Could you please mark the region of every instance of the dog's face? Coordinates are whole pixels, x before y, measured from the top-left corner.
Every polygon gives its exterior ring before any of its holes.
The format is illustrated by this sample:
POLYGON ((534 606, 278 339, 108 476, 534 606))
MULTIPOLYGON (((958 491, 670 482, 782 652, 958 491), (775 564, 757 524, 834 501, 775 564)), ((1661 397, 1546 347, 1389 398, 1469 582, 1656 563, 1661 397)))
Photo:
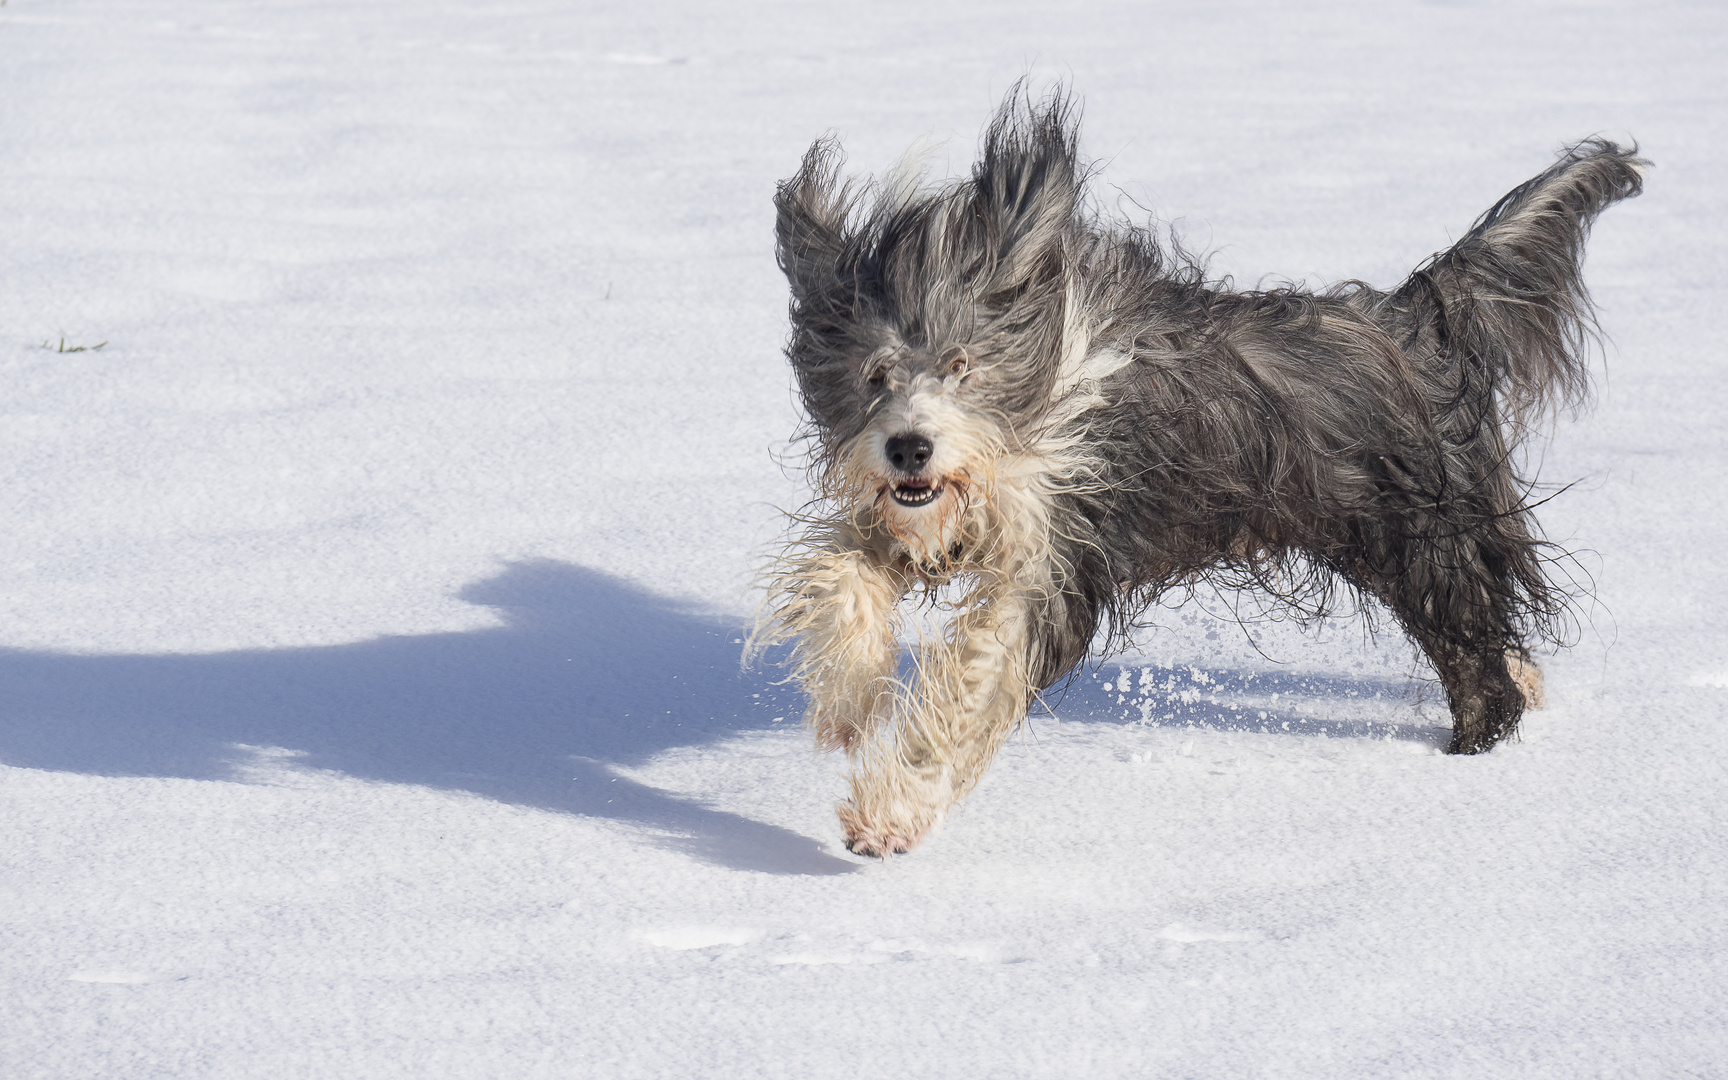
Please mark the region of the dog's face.
POLYGON ((781 185, 776 198, 778 256, 793 292, 788 352, 816 441, 817 485, 824 495, 847 502, 862 525, 884 525, 916 563, 941 565, 951 559, 962 535, 967 507, 989 492, 995 463, 1036 437, 1063 372, 1072 267, 1082 238, 1076 223, 1075 149, 1063 116, 1050 114, 1019 125, 1000 121, 987 135, 984 155, 970 179, 930 191, 898 182, 853 187, 840 181, 838 148, 827 140, 813 145, 798 174, 781 185))
POLYGON ((1008 434, 991 411, 987 372, 960 346, 932 349, 902 343, 880 347, 864 358, 853 378, 853 401, 838 421, 858 429, 840 440, 834 477, 857 510, 882 524, 903 544, 915 562, 937 566, 958 554, 964 514, 977 486, 988 484, 987 469, 1003 450, 1008 434))

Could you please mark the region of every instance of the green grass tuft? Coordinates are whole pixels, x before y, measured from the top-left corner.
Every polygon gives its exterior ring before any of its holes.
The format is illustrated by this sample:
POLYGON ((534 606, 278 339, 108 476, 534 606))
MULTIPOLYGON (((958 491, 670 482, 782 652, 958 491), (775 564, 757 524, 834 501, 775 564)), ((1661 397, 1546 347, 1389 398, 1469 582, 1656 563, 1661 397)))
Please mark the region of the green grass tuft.
POLYGON ((94 351, 102 349, 109 342, 105 341, 92 346, 76 345, 68 346, 65 337, 61 335, 57 347, 52 341, 45 341, 41 347, 57 353, 75 353, 87 351, 94 351))

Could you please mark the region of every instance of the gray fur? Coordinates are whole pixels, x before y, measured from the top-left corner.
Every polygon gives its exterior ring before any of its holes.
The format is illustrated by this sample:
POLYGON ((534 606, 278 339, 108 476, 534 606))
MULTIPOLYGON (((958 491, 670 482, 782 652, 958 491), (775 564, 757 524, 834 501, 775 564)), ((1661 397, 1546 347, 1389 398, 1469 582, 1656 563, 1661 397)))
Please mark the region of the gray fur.
POLYGON ((831 495, 838 457, 885 399, 884 363, 904 380, 967 356, 974 367, 952 393, 958 406, 994 421, 1010 453, 1051 438, 1051 413, 1062 404, 1063 352, 1075 327, 1084 328, 1092 356, 1109 349, 1129 360, 1102 380, 1096 402, 1063 424, 1087 451, 1051 494, 1056 588, 1043 600, 1028 662, 1034 689, 1059 681, 1088 654, 1102 626, 1122 635, 1164 594, 1200 581, 1262 588, 1306 614, 1328 611, 1340 586, 1381 599, 1435 665, 1455 717, 1451 752, 1480 753, 1514 731, 1524 706, 1504 660, 1554 636, 1568 597, 1546 578, 1544 548, 1518 467, 1520 442, 1545 409, 1581 402, 1588 388, 1585 350, 1595 324, 1580 270, 1586 236, 1599 211, 1641 190, 1642 159, 1605 139, 1584 140, 1498 202, 1458 241, 1388 292, 1354 281, 1323 289, 1234 290, 1148 230, 1106 219, 1087 204, 1074 107, 1062 93, 1035 104, 1016 89, 990 126, 971 177, 914 193, 843 182, 837 144, 820 140, 776 195, 778 257, 792 289, 789 355, 811 428, 817 489, 831 495))

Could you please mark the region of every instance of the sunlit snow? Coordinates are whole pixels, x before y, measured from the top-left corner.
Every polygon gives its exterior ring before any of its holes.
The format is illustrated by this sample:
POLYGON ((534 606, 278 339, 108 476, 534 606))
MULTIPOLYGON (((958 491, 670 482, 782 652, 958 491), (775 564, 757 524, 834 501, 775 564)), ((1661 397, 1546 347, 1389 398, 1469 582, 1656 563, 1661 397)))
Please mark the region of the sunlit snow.
POLYGON ((0 1075, 10 1078, 1123 1077, 1667 1077, 1720 1075, 1728 1058, 1728 620, 1728 382, 1721 325, 1728 314, 1728 7, 1692 3, 734 4, 439 0, 4 0, 0 36, 0 1075), (1572 139, 1635 137, 1655 164, 1644 195, 1601 219, 1586 270, 1607 336, 1594 411, 1560 421, 1540 454, 1544 481, 1577 484, 1541 510, 1584 585, 1577 646, 1543 659, 1551 705, 1490 755, 1447 758, 1445 704, 1396 635, 1218 620, 1227 596, 1160 612, 1136 649, 1055 692, 974 793, 916 853, 877 864, 844 852, 831 807, 845 790, 843 761, 814 755, 780 671, 738 667, 757 572, 802 497, 770 198, 813 138, 837 132, 857 169, 882 169, 927 135, 936 171, 961 172, 1003 91, 1021 75, 1080 95, 1101 207, 1168 223, 1236 282, 1396 280, 1572 139))

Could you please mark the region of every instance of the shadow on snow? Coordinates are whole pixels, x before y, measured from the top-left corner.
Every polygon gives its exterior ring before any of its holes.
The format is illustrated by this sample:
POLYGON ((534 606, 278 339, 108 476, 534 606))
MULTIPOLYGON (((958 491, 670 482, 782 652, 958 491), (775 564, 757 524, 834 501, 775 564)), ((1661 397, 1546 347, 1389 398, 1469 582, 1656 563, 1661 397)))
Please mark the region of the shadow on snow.
MULTIPOLYGON (((234 779, 245 748, 279 747, 294 751, 299 764, 368 779, 472 792, 502 802, 633 823, 662 834, 656 841, 722 867, 781 874, 833 874, 855 869, 808 837, 671 794, 619 774, 612 766, 635 766, 670 748, 705 744, 802 713, 801 696, 777 684, 777 668, 739 671, 741 629, 592 570, 553 561, 521 562, 459 594, 464 600, 498 609, 506 625, 480 631, 386 638, 339 646, 185 655, 72 655, 0 649, 0 759, 14 765, 101 775, 234 779)), ((1413 683, 1262 672, 1206 671, 1190 667, 1138 668, 1130 687, 1120 691, 1121 666, 1085 672, 1045 696, 1064 719, 1318 736, 1444 741, 1445 729, 1379 720, 1412 696, 1413 683)))
POLYGON ((1199 729, 1332 738, 1391 739, 1444 747, 1451 735, 1449 720, 1437 727, 1411 708, 1430 698, 1444 714, 1446 700, 1436 684, 1414 678, 1381 677, 1351 678, 1303 672, 1202 669, 1194 666, 1138 664, 1130 661, 1105 663, 1096 671, 1085 671, 1045 693, 1045 710, 1071 721, 1134 722, 1162 728, 1199 729))
POLYGON ((481 631, 386 638, 338 646, 187 655, 65 655, 0 649, 0 759, 15 765, 102 775, 233 779, 238 748, 279 747, 296 751, 298 763, 363 778, 472 792, 504 802, 627 822, 664 834, 660 842, 721 866, 780 874, 832 874, 855 869, 806 836, 670 794, 618 774, 611 766, 634 766, 671 747, 704 744, 802 712, 797 693, 775 685, 776 669, 739 672, 741 630, 594 571, 556 561, 513 564, 499 576, 465 589, 460 598, 498 609, 506 625, 481 631))

